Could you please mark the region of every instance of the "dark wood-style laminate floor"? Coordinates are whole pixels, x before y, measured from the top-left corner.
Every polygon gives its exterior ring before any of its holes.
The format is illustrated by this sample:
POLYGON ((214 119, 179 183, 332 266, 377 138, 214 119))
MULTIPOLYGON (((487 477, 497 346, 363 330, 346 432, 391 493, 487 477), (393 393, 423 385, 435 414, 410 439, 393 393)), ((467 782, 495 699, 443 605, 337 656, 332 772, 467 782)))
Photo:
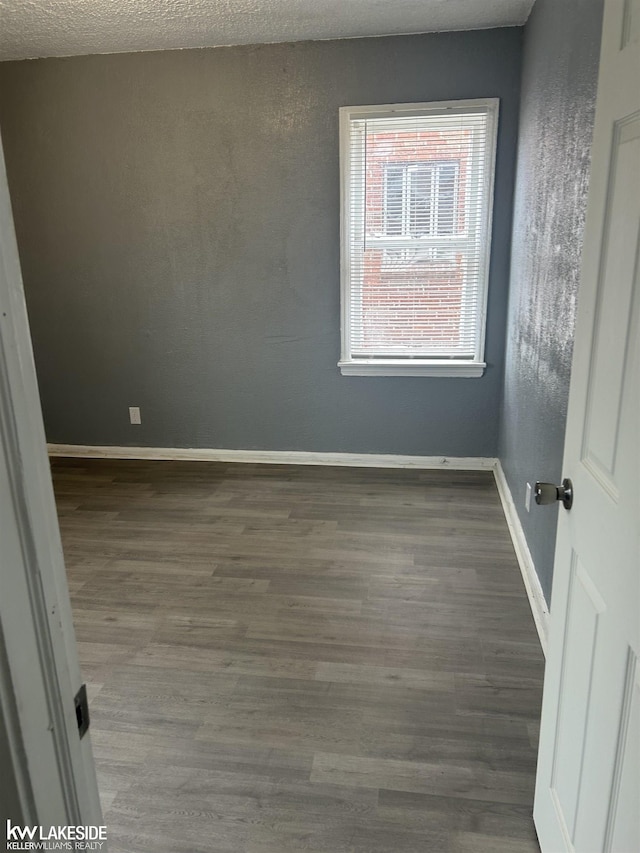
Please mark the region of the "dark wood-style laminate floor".
POLYGON ((531 817, 543 658, 491 474, 448 472, 68 459, 53 461, 53 471, 82 667, 90 687, 93 743, 112 853, 535 853, 538 849, 531 817))

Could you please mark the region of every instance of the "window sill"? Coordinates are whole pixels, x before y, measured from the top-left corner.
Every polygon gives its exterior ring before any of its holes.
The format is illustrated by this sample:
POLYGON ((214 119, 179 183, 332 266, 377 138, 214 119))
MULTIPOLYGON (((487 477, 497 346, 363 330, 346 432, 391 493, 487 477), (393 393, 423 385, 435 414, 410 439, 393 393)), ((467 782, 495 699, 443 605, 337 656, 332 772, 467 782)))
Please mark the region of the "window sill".
POLYGON ((342 375, 355 376, 407 376, 477 378, 483 376, 487 364, 483 362, 440 360, 394 359, 390 360, 378 359, 362 359, 360 360, 343 360, 337 363, 342 375))

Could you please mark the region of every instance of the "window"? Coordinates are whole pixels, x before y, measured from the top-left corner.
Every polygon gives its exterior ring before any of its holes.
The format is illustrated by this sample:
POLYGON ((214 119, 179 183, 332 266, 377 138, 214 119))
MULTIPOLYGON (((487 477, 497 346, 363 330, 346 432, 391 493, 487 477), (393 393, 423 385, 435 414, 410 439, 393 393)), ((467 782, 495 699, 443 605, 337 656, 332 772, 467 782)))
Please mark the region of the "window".
POLYGON ((498 103, 496 99, 477 101, 341 108, 342 226, 342 353, 339 365, 343 374, 481 376, 485 367, 483 355, 498 103))
POLYGON ((438 236, 454 233, 454 222, 455 200, 459 162, 426 161, 422 162, 408 162, 404 164, 386 163, 384 167, 385 190, 384 197, 384 232, 386 236, 398 235, 415 237, 438 236))

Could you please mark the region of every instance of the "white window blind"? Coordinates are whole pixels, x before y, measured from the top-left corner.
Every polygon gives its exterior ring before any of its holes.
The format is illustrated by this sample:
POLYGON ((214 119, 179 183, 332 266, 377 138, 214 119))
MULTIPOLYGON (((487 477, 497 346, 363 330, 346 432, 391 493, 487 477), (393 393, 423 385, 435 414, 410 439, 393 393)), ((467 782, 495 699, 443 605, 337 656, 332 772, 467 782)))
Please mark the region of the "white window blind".
POLYGON ((341 109, 342 203, 343 350, 340 365, 343 373, 404 373, 481 375, 484 368, 483 354, 498 101, 490 100, 382 107, 347 107, 341 109))

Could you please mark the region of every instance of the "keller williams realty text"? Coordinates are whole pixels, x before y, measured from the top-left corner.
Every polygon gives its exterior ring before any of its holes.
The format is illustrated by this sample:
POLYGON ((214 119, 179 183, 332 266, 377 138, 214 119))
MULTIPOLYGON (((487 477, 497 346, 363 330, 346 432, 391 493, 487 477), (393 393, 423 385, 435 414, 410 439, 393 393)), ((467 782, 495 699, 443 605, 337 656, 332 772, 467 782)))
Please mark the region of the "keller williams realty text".
POLYGON ((11 821, 7 819, 6 830, 6 851, 30 851, 34 850, 49 851, 59 850, 82 851, 101 850, 107 838, 107 826, 54 826, 47 828, 40 826, 24 826, 12 825, 11 821))

